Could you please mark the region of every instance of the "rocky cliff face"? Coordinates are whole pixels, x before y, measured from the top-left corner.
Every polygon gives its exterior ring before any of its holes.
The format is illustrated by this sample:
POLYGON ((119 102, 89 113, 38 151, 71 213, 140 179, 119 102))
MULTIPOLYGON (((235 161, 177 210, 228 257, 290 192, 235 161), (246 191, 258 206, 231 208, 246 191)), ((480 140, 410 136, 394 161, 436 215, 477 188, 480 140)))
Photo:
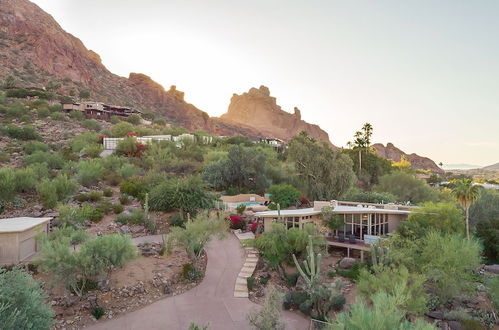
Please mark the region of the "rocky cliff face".
POLYGON ((407 159, 412 165, 413 168, 418 169, 425 170, 429 170, 435 173, 439 174, 443 174, 446 172, 439 167, 438 167, 436 163, 432 160, 426 157, 420 156, 414 153, 411 154, 407 154, 393 145, 392 143, 387 143, 386 147, 382 144, 378 143, 373 145, 378 155, 387 159, 390 159, 396 162, 400 161, 402 156, 405 155, 407 159))
POLYGON ((90 99, 109 103, 129 106, 161 115, 176 124, 191 129, 201 129, 222 135, 242 134, 254 138, 264 136, 257 131, 245 127, 224 122, 210 116, 184 100, 184 95, 173 86, 167 91, 160 85, 147 76, 139 73, 131 73, 128 79, 115 75, 108 71, 102 63, 98 54, 86 48, 80 40, 63 30, 55 20, 36 5, 27 0, 0 0, 0 80, 13 75, 17 87, 38 87, 43 88, 51 86, 59 93, 73 96, 84 90, 90 91, 90 99))
POLYGON ((293 114, 283 111, 276 101, 276 98, 272 97, 268 88, 264 86, 257 88, 252 88, 247 92, 241 95, 233 94, 227 113, 221 116, 221 120, 227 122, 246 126, 261 133, 266 136, 288 140, 302 131, 306 131, 311 136, 319 140, 331 143, 328 134, 317 125, 310 124, 302 120, 300 110, 296 107, 293 114))

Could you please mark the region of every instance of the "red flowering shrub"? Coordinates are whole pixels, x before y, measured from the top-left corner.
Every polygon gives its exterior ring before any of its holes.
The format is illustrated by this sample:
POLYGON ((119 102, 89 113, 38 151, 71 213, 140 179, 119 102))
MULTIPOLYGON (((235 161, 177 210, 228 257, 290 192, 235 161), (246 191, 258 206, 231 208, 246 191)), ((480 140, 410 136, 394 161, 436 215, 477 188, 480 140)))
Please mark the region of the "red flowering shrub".
POLYGON ((304 196, 302 196, 301 198, 300 196, 299 202, 300 206, 306 206, 310 205, 310 200, 304 196))
POLYGON ((137 134, 133 132, 128 132, 126 135, 126 136, 135 137, 137 136, 137 134))
POLYGON ((257 222, 253 222, 250 227, 250 230, 254 233, 255 233, 258 226, 258 223, 257 222))
POLYGON ((237 215, 233 215, 229 217, 230 223, 230 228, 233 229, 242 229, 244 226, 244 222, 241 216, 237 215))

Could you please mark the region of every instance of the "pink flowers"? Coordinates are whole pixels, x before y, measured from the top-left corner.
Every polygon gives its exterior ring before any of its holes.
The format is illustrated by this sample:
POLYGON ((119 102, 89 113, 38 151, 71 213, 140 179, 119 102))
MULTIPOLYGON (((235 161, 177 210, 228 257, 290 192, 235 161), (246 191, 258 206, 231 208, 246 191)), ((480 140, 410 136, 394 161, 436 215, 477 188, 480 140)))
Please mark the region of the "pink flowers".
POLYGON ((242 229, 244 226, 244 222, 241 216, 237 215, 233 215, 229 217, 230 223, 230 228, 233 229, 242 229))

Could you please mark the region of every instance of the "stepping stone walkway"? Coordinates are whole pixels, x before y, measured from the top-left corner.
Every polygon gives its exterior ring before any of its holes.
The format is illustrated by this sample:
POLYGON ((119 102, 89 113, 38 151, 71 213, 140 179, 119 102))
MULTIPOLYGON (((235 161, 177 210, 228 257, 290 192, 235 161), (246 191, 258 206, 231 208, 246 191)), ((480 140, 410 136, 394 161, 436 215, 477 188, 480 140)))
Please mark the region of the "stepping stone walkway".
MULTIPOLYGON (((246 258, 242 268, 237 277, 234 290, 234 297, 239 298, 248 298, 249 296, 247 285, 247 278, 252 276, 255 270, 258 260, 258 253, 256 249, 249 247, 245 248, 246 258)), ((252 232, 244 233, 238 232, 240 231, 235 231, 234 234, 241 242, 245 240, 254 239, 255 237, 252 232)))

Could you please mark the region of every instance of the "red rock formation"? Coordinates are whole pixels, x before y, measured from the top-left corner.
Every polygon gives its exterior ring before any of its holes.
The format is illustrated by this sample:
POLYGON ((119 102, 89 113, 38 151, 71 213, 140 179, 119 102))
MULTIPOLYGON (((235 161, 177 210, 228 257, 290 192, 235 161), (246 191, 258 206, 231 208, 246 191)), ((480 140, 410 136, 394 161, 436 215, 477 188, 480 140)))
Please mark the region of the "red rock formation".
POLYGON ((377 143, 372 146, 376 149, 377 154, 384 158, 392 160, 396 162, 400 161, 402 156, 406 156, 406 159, 411 163, 413 168, 418 169, 425 170, 429 170, 435 173, 439 174, 443 174, 446 172, 439 167, 438 167, 434 161, 426 157, 420 156, 414 153, 410 154, 407 154, 393 145, 392 143, 387 143, 386 148, 382 143, 377 143))
POLYGON ((289 140, 300 132, 305 130, 311 136, 319 140, 331 143, 328 134, 317 125, 311 124, 301 120, 301 114, 299 109, 295 108, 293 114, 283 111, 280 106, 276 104, 276 98, 272 97, 268 88, 264 86, 260 86, 260 88, 252 88, 247 92, 240 95, 234 94, 229 105, 228 112, 220 117, 223 121, 246 126, 256 130, 266 136, 285 140, 289 140))

